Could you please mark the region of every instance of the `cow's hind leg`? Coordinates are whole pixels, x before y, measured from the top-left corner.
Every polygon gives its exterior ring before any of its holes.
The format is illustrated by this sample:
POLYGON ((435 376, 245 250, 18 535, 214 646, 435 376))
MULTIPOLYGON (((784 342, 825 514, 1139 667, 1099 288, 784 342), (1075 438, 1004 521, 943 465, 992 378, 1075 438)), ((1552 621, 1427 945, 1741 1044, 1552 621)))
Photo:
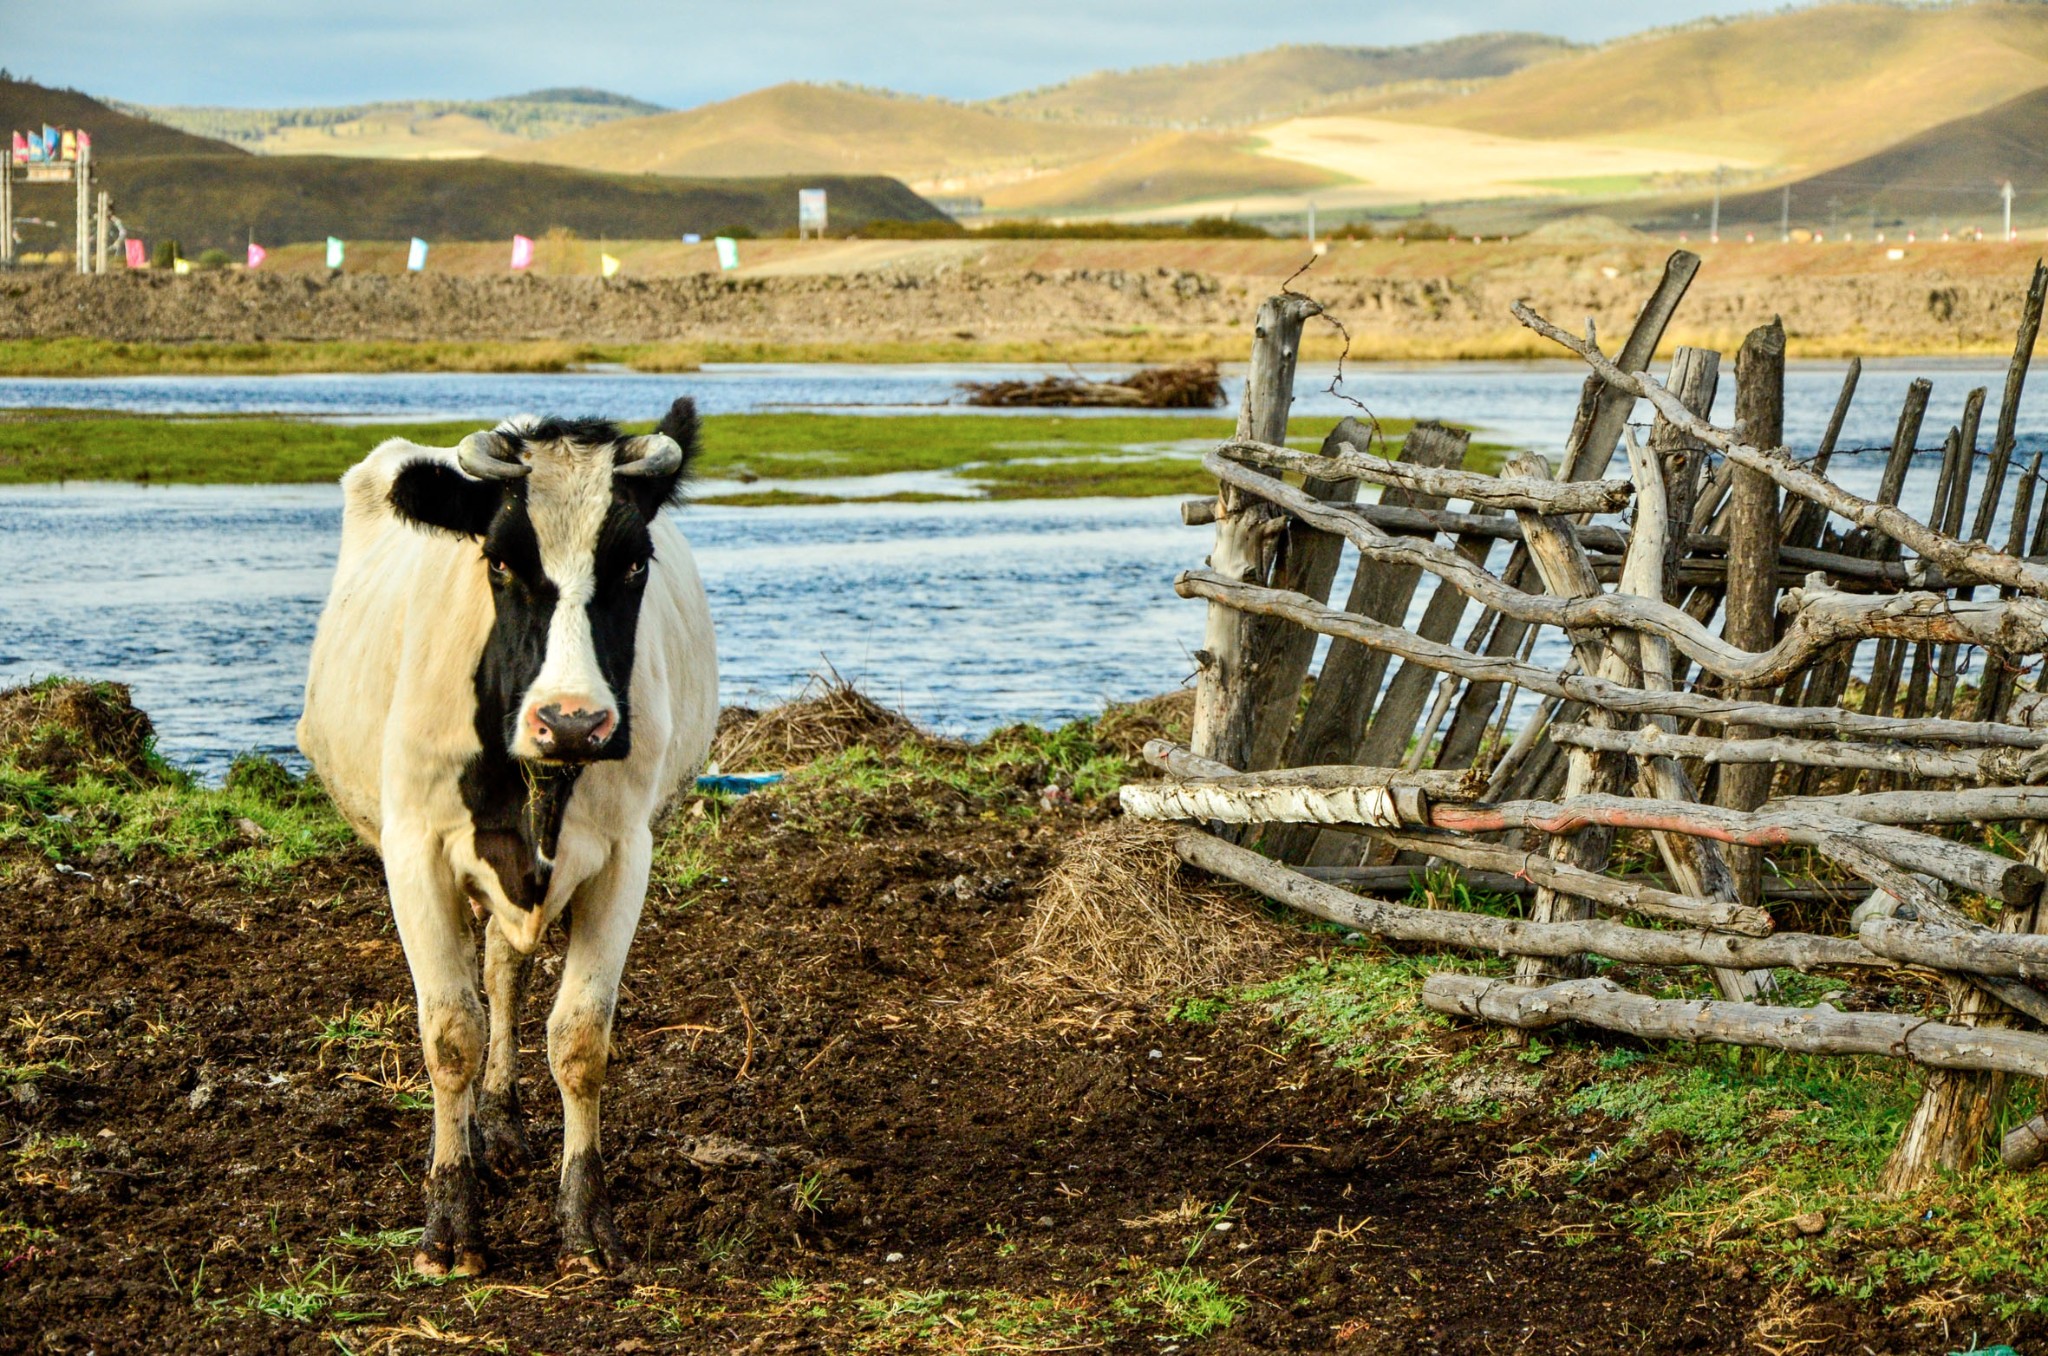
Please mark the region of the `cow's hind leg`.
POLYGON ((610 866, 580 890, 572 908, 570 932, 561 985, 548 1025, 549 1057, 564 1105, 564 1146, 557 1212, 562 1234, 559 1261, 562 1271, 598 1274, 623 1268, 629 1261, 613 1218, 600 1144, 600 1100, 607 1072, 611 1023, 621 974, 644 901, 651 843, 643 832, 638 841, 621 844, 610 866))
POLYGON ((502 1182, 522 1177, 531 1160, 517 1084, 518 1026, 531 956, 517 951, 506 938, 495 915, 485 925, 484 980, 488 1004, 489 1045, 474 1115, 475 1153, 486 1173, 502 1182))
POLYGON ((433 1146, 426 1185, 427 1219, 414 1260, 415 1269, 426 1275, 480 1275, 486 1268, 481 1192, 471 1149, 470 1126, 475 1088, 485 1052, 485 1017, 476 991, 474 949, 466 911, 445 864, 426 842, 403 842, 387 832, 384 849, 394 915, 414 979, 424 1057, 434 1094, 433 1146))

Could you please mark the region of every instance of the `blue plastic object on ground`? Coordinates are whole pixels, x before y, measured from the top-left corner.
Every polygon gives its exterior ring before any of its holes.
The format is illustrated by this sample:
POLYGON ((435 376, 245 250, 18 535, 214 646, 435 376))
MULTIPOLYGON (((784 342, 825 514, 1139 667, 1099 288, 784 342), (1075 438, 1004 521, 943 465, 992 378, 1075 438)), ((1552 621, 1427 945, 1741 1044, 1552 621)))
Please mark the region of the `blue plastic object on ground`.
POLYGON ((743 795, 779 783, 785 776, 781 773, 756 773, 752 774, 716 774, 697 777, 695 781, 695 791, 701 794, 743 795))

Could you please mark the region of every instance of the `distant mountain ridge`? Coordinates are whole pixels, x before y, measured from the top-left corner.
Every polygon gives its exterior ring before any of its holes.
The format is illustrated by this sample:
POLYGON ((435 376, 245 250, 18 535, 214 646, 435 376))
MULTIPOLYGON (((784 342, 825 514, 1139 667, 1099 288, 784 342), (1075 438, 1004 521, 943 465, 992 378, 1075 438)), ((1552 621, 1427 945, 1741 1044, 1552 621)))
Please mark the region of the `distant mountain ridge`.
POLYGON ((504 144, 540 140, 598 124, 666 112, 660 105, 595 88, 562 87, 482 100, 394 100, 351 105, 256 109, 216 106, 151 106, 108 101, 120 111, 260 153, 317 153, 362 155, 379 158, 443 158, 487 154, 504 144))

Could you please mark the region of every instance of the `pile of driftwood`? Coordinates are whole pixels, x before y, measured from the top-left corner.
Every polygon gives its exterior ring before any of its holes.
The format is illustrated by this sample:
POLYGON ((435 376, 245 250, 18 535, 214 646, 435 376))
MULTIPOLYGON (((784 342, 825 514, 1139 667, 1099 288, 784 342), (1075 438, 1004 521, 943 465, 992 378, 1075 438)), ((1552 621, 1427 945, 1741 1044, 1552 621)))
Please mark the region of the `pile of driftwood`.
POLYGON ((1166 409, 1202 409, 1223 407, 1226 401, 1217 366, 1212 360, 1145 369, 1115 381, 1094 381, 1081 376, 1049 377, 1034 381, 1012 380, 961 383, 969 405, 999 407, 1112 407, 1166 409))
MULTIPOLYGON (((1931 1069, 1921 1105, 1886 1171, 1894 1191, 1976 1160, 1999 1113, 2005 1076, 2048 1077, 2048 935, 2035 935, 2048 847, 2048 681, 2025 682, 2048 646, 2048 503, 2037 503, 2040 455, 2014 480, 2015 419, 2048 288, 2048 270, 2037 266, 1987 454, 1980 454, 1981 389, 1946 436, 1926 522, 1900 510, 1930 389, 1912 384, 1874 500, 1853 495, 1826 475, 1859 377, 1852 364, 1826 434, 1810 449, 1784 446, 1784 332, 1776 322, 1751 333, 1735 358, 1733 425, 1710 423, 1721 355, 1681 347, 1660 380, 1649 362, 1700 261, 1680 251, 1617 353, 1517 306, 1517 319, 1579 357, 1590 370, 1559 473, 1525 453, 1491 476, 1462 470, 1468 435, 1425 423, 1392 459, 1373 454, 1368 429, 1345 419, 1313 455, 1286 448, 1298 337, 1317 304, 1290 292, 1263 304, 1237 435, 1206 457, 1221 494, 1184 507, 1187 522, 1216 524, 1208 568, 1182 574, 1177 592, 1209 602, 1192 745, 1147 748, 1165 780, 1124 788, 1127 813, 1193 824, 1177 840, 1182 859, 1314 915, 1389 940, 1519 957, 1512 980, 1440 973, 1422 991, 1437 1011, 1528 1029, 1569 1021, 1650 1037, 1909 1059, 1931 1069), (1848 1011, 1785 1003, 1772 977, 1778 969, 1928 973, 1947 982, 1947 1014, 1848 1011), (1390 902, 1427 865, 1532 894, 1525 918, 1390 902), (1652 999, 1588 974, 1588 955, 1641 967, 1704 967, 1719 998, 1652 999), (1545 627, 1569 641, 1570 662, 1545 667, 1527 657, 1545 627), (1329 599, 1348 549, 1359 563, 1341 606, 1329 599), (1303 702, 1319 635, 1333 640, 1303 702), (1641 435, 1630 419, 1644 401, 1655 420, 1641 435), (1788 908, 1811 930, 1778 930, 1788 908)), ((2005 1161, 2029 1167, 2048 1151, 2048 1118, 2006 1136, 2005 1161)))

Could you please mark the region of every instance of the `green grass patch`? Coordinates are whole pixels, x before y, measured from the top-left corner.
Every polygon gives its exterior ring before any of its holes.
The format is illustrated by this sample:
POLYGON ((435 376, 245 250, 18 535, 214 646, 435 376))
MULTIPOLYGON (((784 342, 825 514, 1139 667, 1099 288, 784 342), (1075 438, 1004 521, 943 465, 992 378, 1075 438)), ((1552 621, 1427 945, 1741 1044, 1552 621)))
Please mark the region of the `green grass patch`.
MULTIPOLYGON (((904 472, 960 473, 963 491, 977 489, 997 498, 1207 493, 1214 487, 1195 459, 1233 430, 1232 421, 1221 417, 1006 415, 868 416, 778 413, 718 416, 705 420, 699 475, 712 480, 753 477, 792 481, 865 477, 904 472)), ((35 410, 0 414, 0 485, 95 480, 166 484, 268 484, 332 482, 385 438, 399 437, 428 446, 451 447, 478 426, 472 421, 357 426, 268 417, 148 417, 79 410, 35 410)), ((744 506, 842 502, 867 497, 909 503, 954 497, 917 491, 863 497, 857 492, 816 494, 779 487, 712 495, 705 502, 744 506)), ((1498 458, 1498 449, 1480 446, 1469 460, 1476 468, 1498 458)), ((1397 439, 1411 426, 1406 420, 1382 420, 1388 439, 1397 439)), ((1312 449, 1318 439, 1305 433, 1291 442, 1312 449)), ((653 427, 644 421, 624 425, 635 433, 653 427)))

